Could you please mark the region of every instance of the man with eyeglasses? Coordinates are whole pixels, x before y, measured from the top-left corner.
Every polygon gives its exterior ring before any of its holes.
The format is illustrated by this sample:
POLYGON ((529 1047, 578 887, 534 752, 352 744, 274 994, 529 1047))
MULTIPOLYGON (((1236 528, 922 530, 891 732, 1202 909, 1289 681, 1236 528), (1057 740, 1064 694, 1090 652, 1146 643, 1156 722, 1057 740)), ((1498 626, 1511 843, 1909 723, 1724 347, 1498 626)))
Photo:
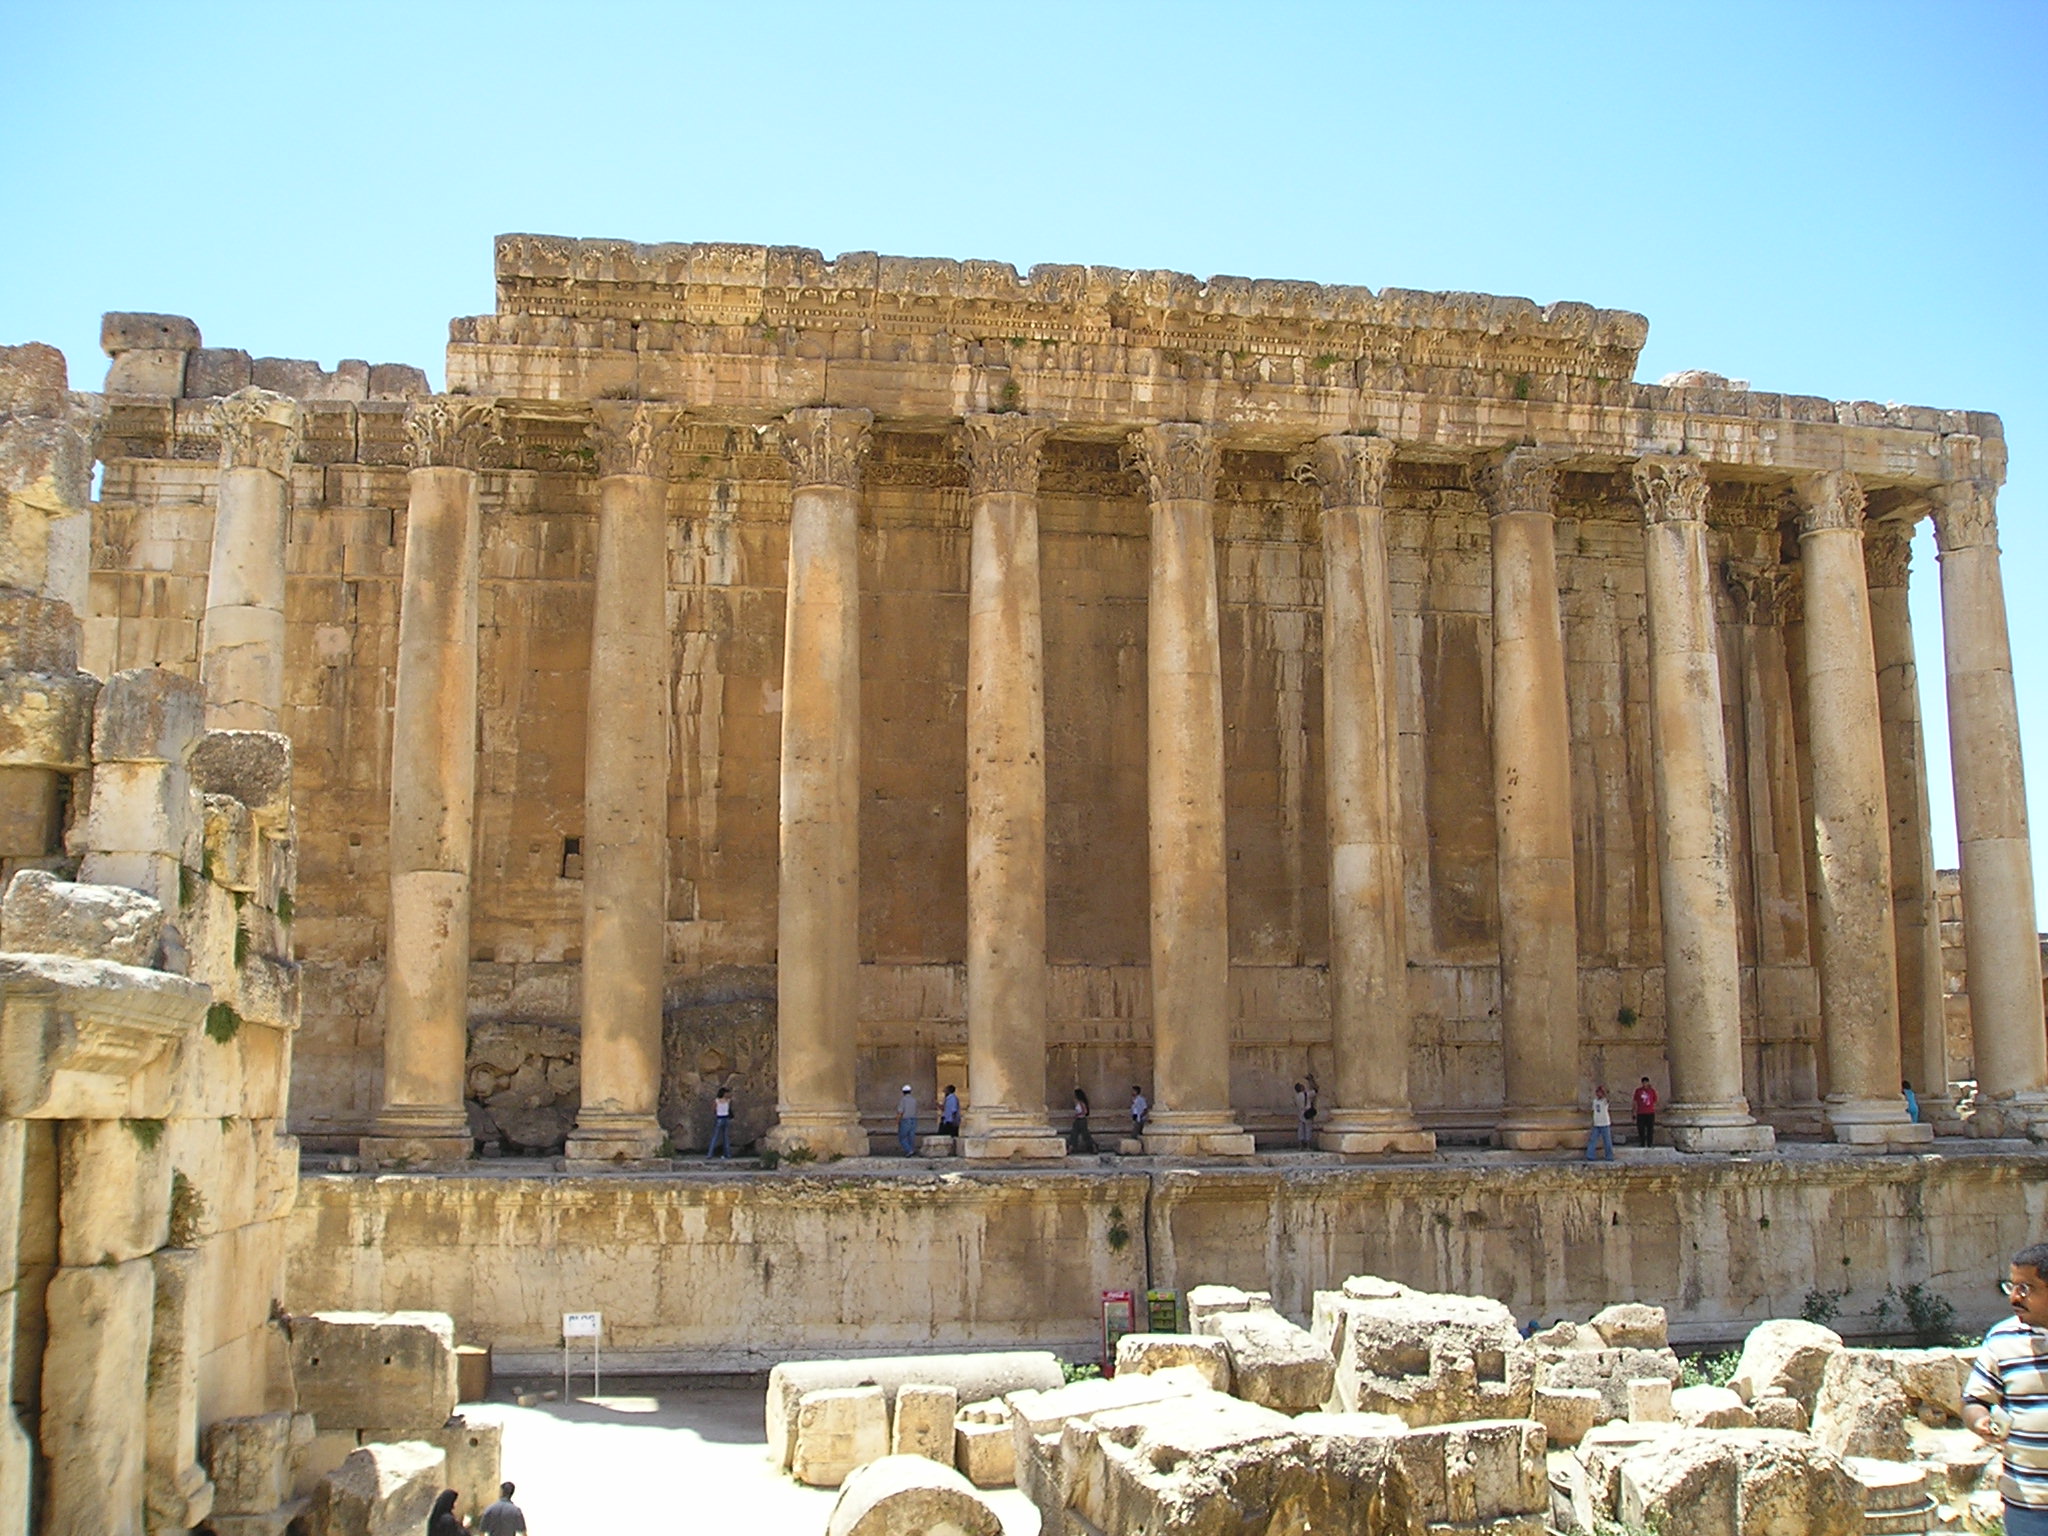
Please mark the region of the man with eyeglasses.
POLYGON ((1964 1425, 2001 1451, 2004 1467, 1999 1490, 2005 1502, 2006 1536, 2048 1536, 2048 1242, 2028 1246, 2013 1256, 2001 1292, 2009 1298, 2013 1315, 1990 1328, 1964 1390, 1964 1425))

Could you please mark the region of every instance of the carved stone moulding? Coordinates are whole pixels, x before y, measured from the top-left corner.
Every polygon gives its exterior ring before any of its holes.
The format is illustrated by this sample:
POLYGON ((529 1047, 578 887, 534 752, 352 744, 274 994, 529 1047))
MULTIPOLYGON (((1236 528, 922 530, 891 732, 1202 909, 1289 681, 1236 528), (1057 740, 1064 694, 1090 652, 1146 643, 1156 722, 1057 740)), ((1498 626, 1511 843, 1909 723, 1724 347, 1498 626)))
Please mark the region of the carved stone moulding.
POLYGON ((975 413, 966 417, 956 443, 956 452, 967 469, 970 495, 1013 493, 1036 495, 1045 445, 1054 424, 1050 419, 1018 413, 975 413))
POLYGON ((1319 490, 1324 510, 1354 506, 1383 507, 1397 447, 1390 438, 1347 435, 1322 436, 1313 444, 1306 468, 1319 490))
POLYGON ((1669 456, 1653 455, 1638 460, 1633 468, 1631 478, 1647 524, 1656 525, 1676 521, 1705 521, 1709 499, 1709 484, 1698 462, 1669 456))
POLYGON ((1518 447, 1481 464, 1474 472, 1474 483, 1494 516, 1518 513, 1553 514, 1563 450, 1544 447, 1518 447))
POLYGON ((414 468, 445 467, 480 469, 486 456, 504 444, 504 424, 496 401, 453 395, 437 395, 407 406, 404 425, 412 447, 412 463, 414 468))
POLYGON ((1866 497, 1856 475, 1840 471, 1826 471, 1800 476, 1793 485, 1801 508, 1799 528, 1801 535, 1832 530, 1861 530, 1866 497))
POLYGON ((626 402, 600 401, 593 405, 593 433, 598 473, 602 476, 629 475, 668 479, 682 435, 684 418, 676 410, 640 401, 626 402))
POLYGON ((251 386, 217 400, 211 410, 212 423, 218 435, 221 468, 258 468, 286 478, 300 441, 301 413, 297 403, 289 397, 251 386))
POLYGON ((853 490, 860 489, 862 462, 872 446, 873 412, 863 409, 812 407, 789 411, 781 429, 777 445, 791 467, 792 486, 831 485, 853 490))
POLYGON ((1912 528, 1909 523, 1894 519, 1872 520, 1866 525, 1864 550, 1867 585, 1872 588, 1904 587, 1909 584, 1912 540, 1912 528))
POLYGON ((1195 422, 1163 422, 1145 426, 1129 434, 1128 462, 1144 476, 1152 502, 1213 499, 1221 463, 1221 435, 1215 427, 1195 422))

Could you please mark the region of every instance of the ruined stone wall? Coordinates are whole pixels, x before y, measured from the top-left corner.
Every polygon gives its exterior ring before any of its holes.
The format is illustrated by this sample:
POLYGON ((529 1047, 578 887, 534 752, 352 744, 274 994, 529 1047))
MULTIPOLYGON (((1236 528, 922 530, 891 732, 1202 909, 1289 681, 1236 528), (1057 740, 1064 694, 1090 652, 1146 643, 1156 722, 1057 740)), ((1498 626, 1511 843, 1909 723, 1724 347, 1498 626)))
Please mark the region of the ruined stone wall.
MULTIPOLYGON (((743 1140, 774 1103, 772 1021, 786 466, 745 429, 692 424, 677 455, 667 546, 674 680, 667 947, 671 1042, 661 1111, 681 1146, 702 1143, 714 1087, 736 1078, 743 1140)), ((396 401, 308 401, 288 546, 285 726, 296 745, 306 1002, 293 1111, 302 1132, 347 1137, 367 1127, 378 1097, 391 705, 406 494, 396 401)), ((940 433, 879 432, 863 503, 861 1107, 881 1125, 903 1080, 932 1087, 964 1074, 966 477, 940 433)), ((1077 1082, 1112 1107, 1149 1076, 1144 684, 1148 518, 1141 484, 1110 443, 1054 442, 1042 479, 1048 802, 1049 1103, 1057 1109, 1077 1082)), ((1290 1123, 1292 1081, 1328 1068, 1319 503, 1280 453, 1229 452, 1218 494, 1234 1026, 1232 1100, 1262 1129, 1290 1123)), ((520 466, 483 473, 479 757, 470 1022, 576 1029, 581 935, 580 852, 596 495, 585 448, 570 436, 524 442, 520 466)), ((1401 462, 1389 492, 1418 1108, 1442 1128, 1485 1126, 1501 1096, 1489 702, 1490 584, 1487 517, 1460 464, 1401 462)), ((1572 725, 1581 976, 1582 1077, 1662 1079, 1663 1013, 1649 779, 1640 513, 1619 476, 1567 475, 1558 530, 1572 725)), ((193 402, 121 398, 111 403, 84 664, 195 669, 215 492, 210 430, 193 402)), ((1800 822, 1744 798, 1785 786, 1791 690, 1746 683, 1756 630, 1724 593, 1723 632, 1743 911, 1748 1092, 1766 1111, 1812 1101, 1816 1000, 1806 929, 1757 892, 1802 858, 1800 822)), ((473 1077, 472 1095, 523 1120, 478 1131, 523 1148, 576 1104, 568 1078, 505 1098, 516 1063, 473 1077)), ((1713 531, 1715 560, 1775 562, 1776 521, 1731 490, 1713 531)), ((1785 633, 1773 614, 1771 663, 1785 673, 1785 633)))
POLYGON ((560 1313, 594 1307, 606 1311, 606 1357, 628 1366, 755 1370, 781 1356, 1030 1346, 1093 1354, 1100 1290, 1221 1282, 1271 1292, 1281 1311, 1305 1319, 1315 1290, 1368 1271, 1421 1288, 1492 1295, 1523 1317, 1585 1317, 1617 1297, 1668 1306, 1678 1339, 1733 1339, 1755 1320, 1800 1314, 1807 1291, 1842 1292, 1839 1327, 1870 1330, 1887 1286, 1923 1285, 1955 1303, 1959 1328, 1979 1328, 1999 1313, 1985 1263, 2032 1240, 2048 1216, 2048 1161, 2034 1155, 1969 1154, 1910 1160, 1831 1157, 1663 1165, 1596 1174, 1569 1163, 1491 1169, 1483 1180, 1464 1167, 975 1174, 851 1180, 789 1173, 720 1179, 505 1178, 415 1175, 308 1178, 294 1217, 289 1296, 293 1308, 429 1308, 449 1311, 462 1337, 492 1344, 501 1369, 545 1371, 558 1363, 560 1313))

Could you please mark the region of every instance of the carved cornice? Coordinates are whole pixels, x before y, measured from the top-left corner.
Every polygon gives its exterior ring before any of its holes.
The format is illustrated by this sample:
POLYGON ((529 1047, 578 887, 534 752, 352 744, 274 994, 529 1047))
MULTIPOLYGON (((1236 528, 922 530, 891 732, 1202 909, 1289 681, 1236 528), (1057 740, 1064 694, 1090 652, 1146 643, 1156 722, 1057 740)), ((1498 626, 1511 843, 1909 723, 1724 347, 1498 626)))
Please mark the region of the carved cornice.
POLYGON ((1482 464, 1475 471, 1474 480, 1492 515, 1515 513, 1552 514, 1562 454, 1556 449, 1520 447, 1482 464))
POLYGON ((503 443, 501 416, 494 401, 455 395, 436 395, 409 405, 405 412, 405 429, 410 442, 413 468, 446 467, 478 469, 487 453, 503 443))
POLYGON ((1989 479, 1970 479, 1948 482, 1933 493, 1933 517, 1939 551, 1945 554, 1978 547, 1997 548, 1996 487, 1989 479))
POLYGON ((668 480, 683 424, 680 412, 637 402, 599 402, 594 405, 593 435, 599 476, 632 475, 668 480))
POLYGON ((1797 574, 1794 568, 1781 564, 1764 564, 1729 558, 1722 563, 1723 580, 1733 599, 1739 623, 1755 625, 1777 625, 1790 615, 1796 601, 1797 574))
POLYGON ((1312 479, 1319 488, 1324 510, 1353 506, 1382 507, 1397 447, 1390 438, 1344 435, 1323 436, 1314 442, 1305 478, 1312 479))
POLYGON ((1642 505, 1645 523, 1652 526, 1678 521, 1705 522, 1709 500, 1709 484, 1701 467, 1694 461, 1664 456, 1646 456, 1636 462, 1632 472, 1633 487, 1642 505))
POLYGON ((1221 461, 1221 436, 1214 428, 1201 423, 1169 422, 1150 424, 1129 434, 1126 461, 1144 475, 1150 500, 1155 503, 1174 500, 1213 500, 1221 461))
POLYGON ((1800 507, 1799 531, 1802 535, 1827 530, 1861 530, 1865 499, 1859 479, 1851 473, 1828 471, 1800 477, 1794 484, 1800 507))
POLYGON ((1889 519, 1868 522, 1865 530, 1864 553, 1867 585, 1871 588, 1902 588, 1908 585, 1910 576, 1912 533, 1911 524, 1889 519))
POLYGON ((221 469, 250 468, 265 470, 282 478, 287 477, 300 439, 300 409, 292 398, 251 386, 218 400, 211 409, 212 423, 218 435, 221 469))
POLYGON ((968 471, 970 496, 1003 493, 1036 494, 1043 455, 1043 446, 1054 424, 1050 419, 1016 413, 979 413, 967 416, 956 442, 956 452, 968 471))
POLYGON ((860 487, 862 462, 871 445, 872 412, 865 409, 813 407, 788 412, 777 445, 791 467, 791 486, 831 485, 857 491, 860 487))

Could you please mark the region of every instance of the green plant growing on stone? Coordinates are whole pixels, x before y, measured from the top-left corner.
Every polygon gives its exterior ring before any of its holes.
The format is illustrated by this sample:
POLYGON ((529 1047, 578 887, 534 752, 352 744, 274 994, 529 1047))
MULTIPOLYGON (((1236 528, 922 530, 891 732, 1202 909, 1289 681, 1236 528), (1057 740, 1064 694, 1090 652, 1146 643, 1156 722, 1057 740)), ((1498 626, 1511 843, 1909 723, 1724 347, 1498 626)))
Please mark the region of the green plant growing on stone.
POLYGON ((174 1170, 171 1183, 169 1211, 169 1246, 177 1248, 189 1248, 195 1246, 201 1236, 208 1209, 204 1196, 182 1170, 174 1170))
POLYGON ((1075 1362, 1061 1361, 1063 1382, 1069 1384, 1080 1381, 1100 1378, 1102 1373, 1099 1364, 1092 1362, 1075 1362))
POLYGON ((225 1114, 218 1117, 219 1130, 223 1134, 231 1134, 238 1121, 238 1117, 232 1114, 225 1114))
POLYGON ((164 1129, 164 1120, 152 1118, 125 1119, 123 1123, 145 1151, 153 1150, 160 1142, 164 1129))
POLYGON ((811 1164, 817 1162, 817 1152, 807 1145, 799 1144, 790 1147, 784 1155, 782 1160, 794 1166, 811 1164))
POLYGON ((1740 1350, 1684 1356, 1680 1359, 1681 1386, 1726 1386, 1733 1377, 1740 1361, 1740 1350))
POLYGON ((1130 1244, 1131 1234, 1125 1216, 1120 1206, 1112 1206, 1108 1214, 1107 1241, 1113 1252, 1120 1252, 1130 1244))
POLYGON ((1803 1299, 1800 1315, 1803 1320, 1820 1325, 1827 1325, 1839 1316, 1841 1303, 1847 1294, 1847 1289, 1829 1290, 1816 1287, 1808 1291, 1803 1299))
POLYGON ((197 895, 199 876, 188 867, 180 864, 179 869, 179 901, 181 906, 190 906, 195 900, 197 895))
POLYGON ((226 1002, 216 1002, 208 1008, 204 1029, 208 1037, 217 1043, 224 1045, 232 1041, 238 1033, 242 1022, 234 1008, 226 1002))
POLYGON ((758 1154, 760 1166, 765 1170, 771 1171, 777 1168, 781 1161, 781 1154, 776 1148, 762 1148, 758 1154))
POLYGON ((999 389, 997 399, 997 411, 1004 413, 1012 413, 1021 409, 1021 388, 1015 379, 1006 379, 999 389))
POLYGON ((1879 1332, 1891 1332, 1895 1322, 1901 1319, 1921 1347, 1939 1346, 1956 1340, 1955 1308, 1948 1300, 1916 1281, 1902 1288, 1889 1285, 1873 1310, 1873 1317, 1879 1332))
POLYGON ((1532 379, 1528 373, 1523 373, 1516 376, 1513 388, 1513 394, 1515 399, 1522 401, 1527 401, 1531 397, 1532 379))
POLYGON ((238 922, 235 931, 233 954, 233 963, 238 970, 247 959, 252 947, 252 938, 247 928, 238 922))
POLYGON ((275 913, 280 923, 289 926, 293 919, 295 905, 292 893, 288 890, 279 891, 276 901, 275 913))
POLYGON ((1617 1010, 1616 1017, 1617 1024, 1624 1028, 1632 1028, 1638 1021, 1639 1015, 1633 1007, 1623 1006, 1617 1010))

